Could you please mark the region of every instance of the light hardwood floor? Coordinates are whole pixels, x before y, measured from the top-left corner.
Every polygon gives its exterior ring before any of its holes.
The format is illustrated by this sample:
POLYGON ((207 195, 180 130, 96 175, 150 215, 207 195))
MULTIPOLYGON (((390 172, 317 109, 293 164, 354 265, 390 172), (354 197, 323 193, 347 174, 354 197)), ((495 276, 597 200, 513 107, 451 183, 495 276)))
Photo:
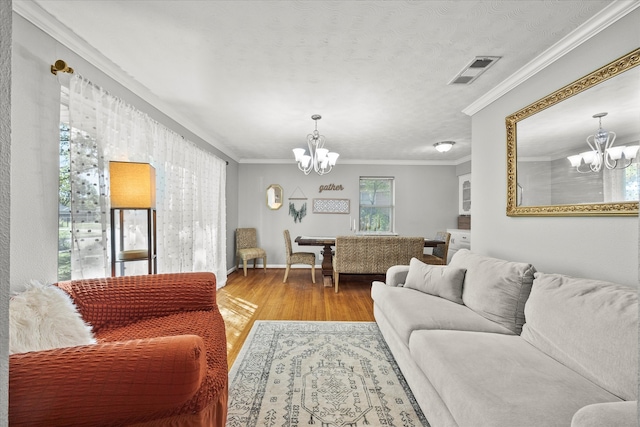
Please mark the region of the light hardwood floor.
POLYGON ((282 283, 284 276, 284 269, 267 269, 266 274, 262 268, 254 270, 250 268, 245 278, 241 270, 230 274, 227 278, 227 284, 217 292, 217 301, 225 322, 227 341, 228 365, 230 370, 255 320, 295 320, 318 321, 374 321, 373 312, 373 304, 370 294, 372 280, 384 280, 384 276, 352 275, 341 275, 339 293, 335 294, 334 288, 323 287, 321 270, 316 268, 316 283, 312 284, 310 269, 291 269, 287 283, 282 283))

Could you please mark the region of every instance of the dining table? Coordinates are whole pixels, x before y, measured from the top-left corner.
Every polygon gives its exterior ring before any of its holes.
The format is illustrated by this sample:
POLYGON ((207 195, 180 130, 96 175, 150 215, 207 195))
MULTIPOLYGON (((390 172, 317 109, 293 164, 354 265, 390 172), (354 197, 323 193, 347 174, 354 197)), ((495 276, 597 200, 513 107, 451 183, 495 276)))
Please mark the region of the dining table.
MULTIPOLYGON (((333 246, 335 246, 336 236, 297 236, 294 241, 300 246, 322 246, 323 250, 321 252, 323 256, 322 267, 323 283, 325 287, 333 287, 333 266, 332 262, 333 252, 333 246)), ((445 243, 443 240, 424 238, 424 247, 432 247, 432 248, 445 243)))

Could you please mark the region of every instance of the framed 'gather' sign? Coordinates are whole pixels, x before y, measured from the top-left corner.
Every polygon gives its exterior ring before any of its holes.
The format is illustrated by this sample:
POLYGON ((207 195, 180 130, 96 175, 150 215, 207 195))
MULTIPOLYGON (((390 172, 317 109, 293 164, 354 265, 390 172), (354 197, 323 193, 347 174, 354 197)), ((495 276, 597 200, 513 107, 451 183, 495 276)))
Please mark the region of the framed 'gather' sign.
POLYGON ((312 208, 313 213, 334 214, 350 214, 350 199, 334 199, 316 198, 318 199, 313 199, 312 208))

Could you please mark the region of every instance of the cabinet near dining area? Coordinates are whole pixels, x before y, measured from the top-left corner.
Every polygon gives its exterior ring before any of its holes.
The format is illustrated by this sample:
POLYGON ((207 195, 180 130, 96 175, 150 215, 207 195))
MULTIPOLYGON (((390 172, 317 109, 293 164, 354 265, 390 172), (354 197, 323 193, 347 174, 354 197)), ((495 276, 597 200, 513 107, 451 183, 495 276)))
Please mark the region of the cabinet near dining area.
POLYGON ((451 260, 451 259, 456 252, 461 249, 470 249, 471 240, 470 229, 447 229, 447 232, 451 234, 447 258, 447 265, 451 260))

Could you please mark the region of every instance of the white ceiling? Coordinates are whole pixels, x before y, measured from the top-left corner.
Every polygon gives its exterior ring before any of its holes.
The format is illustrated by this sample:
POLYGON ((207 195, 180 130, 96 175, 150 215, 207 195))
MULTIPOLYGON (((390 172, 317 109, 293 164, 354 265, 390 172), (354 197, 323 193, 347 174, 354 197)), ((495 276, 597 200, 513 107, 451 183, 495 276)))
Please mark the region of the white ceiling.
MULTIPOLYGON (((339 162, 380 161, 416 162, 438 160, 453 162, 469 157, 471 150, 471 118, 464 110, 613 2, 609 1, 266 1, 114 0, 106 1, 44 0, 14 0, 14 7, 19 13, 39 7, 48 13, 37 12, 53 32, 74 32, 74 46, 84 46, 93 53, 84 57, 113 63, 107 72, 119 81, 131 81, 130 87, 139 87, 141 96, 235 160, 242 162, 292 160, 291 148, 306 147, 306 135, 313 130, 312 114, 322 114, 317 128, 327 139, 327 147, 340 153, 339 162), (503 57, 471 85, 446 85, 475 56, 486 55, 503 57), (432 144, 441 140, 457 141, 450 153, 437 153, 432 144)), ((84 70, 70 63, 81 75, 84 70)))

